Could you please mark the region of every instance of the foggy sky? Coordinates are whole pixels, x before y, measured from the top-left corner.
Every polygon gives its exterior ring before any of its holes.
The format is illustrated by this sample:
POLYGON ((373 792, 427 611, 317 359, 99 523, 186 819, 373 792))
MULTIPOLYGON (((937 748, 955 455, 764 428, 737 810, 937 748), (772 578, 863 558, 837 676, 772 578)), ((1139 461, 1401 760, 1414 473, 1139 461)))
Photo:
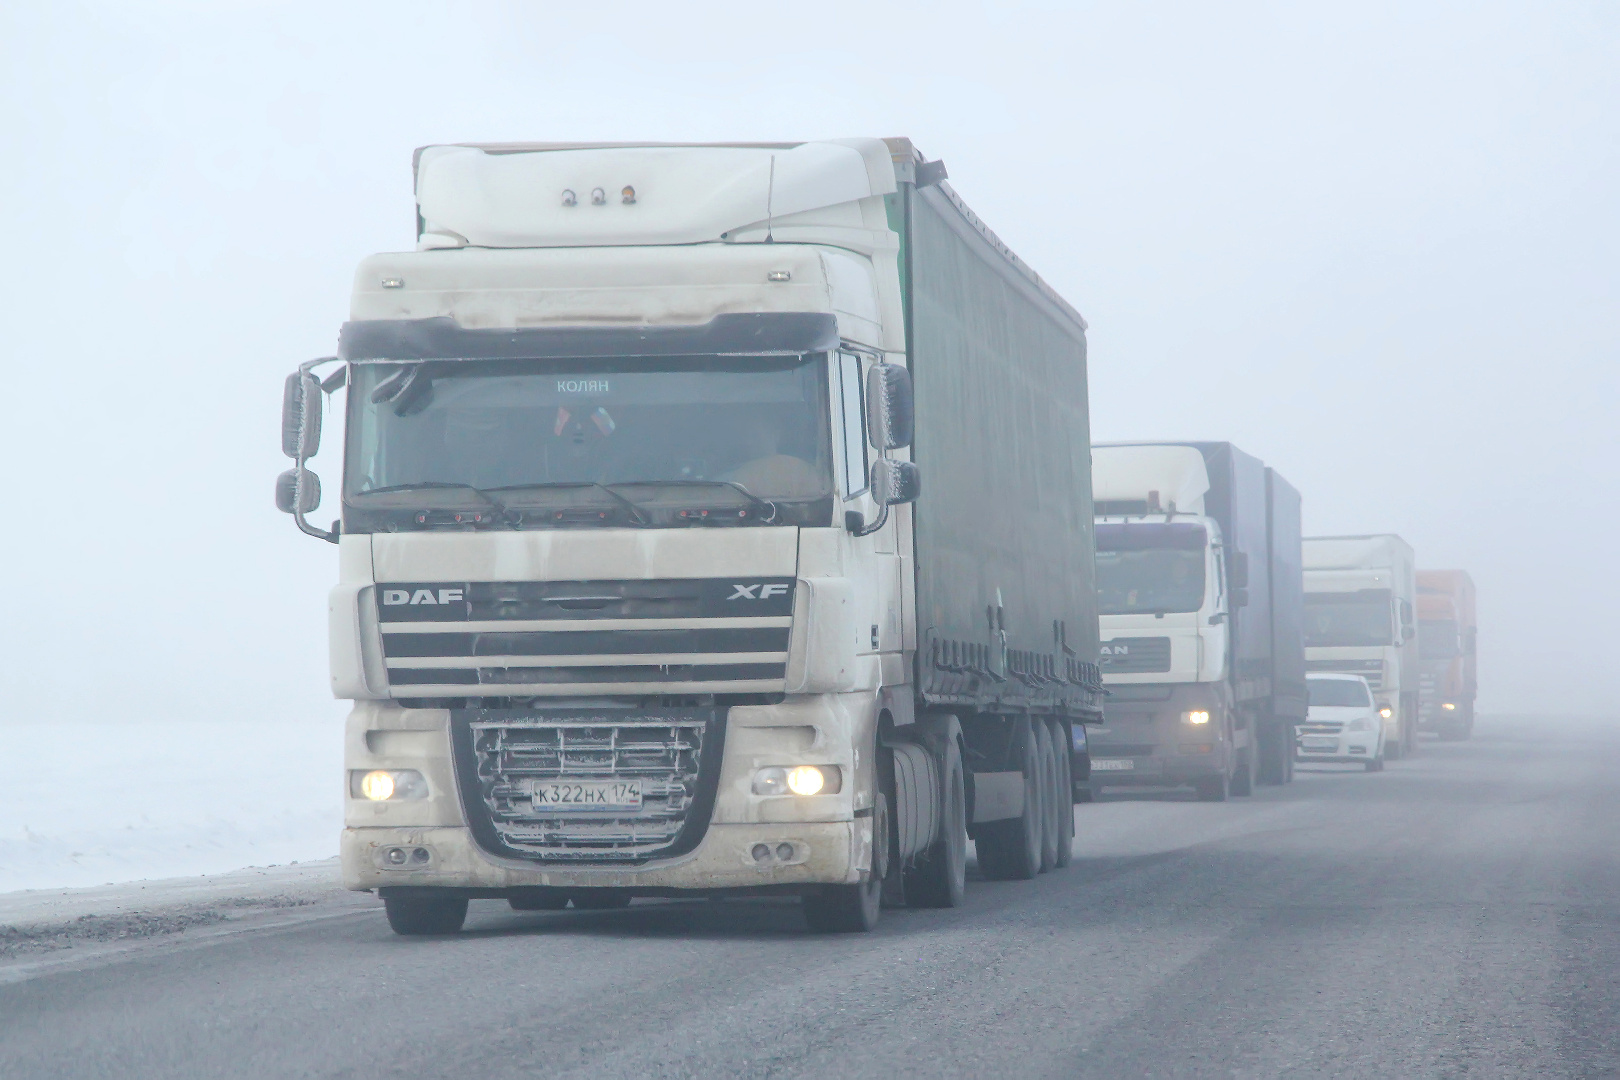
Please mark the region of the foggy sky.
MULTIPOLYGON (((325 595, 335 577, 335 548, 302 536, 272 507, 281 378, 302 359, 332 353, 358 259, 413 245, 410 151, 435 140, 774 139, 907 135, 946 164, 962 198, 1090 321, 1094 437, 1230 439, 1273 464, 1303 492, 1308 533, 1399 531, 1425 566, 1469 568, 1480 586, 1482 710, 1605 712, 1620 623, 1614 544, 1620 197, 1620 9, 1597 4, 1111 5, 198 3, 10 4, 0 11, 0 110, 9 456, 0 718, 54 720, 168 715, 265 722, 343 712, 327 695, 325 595)), ((337 454, 319 463, 333 492, 337 454)))

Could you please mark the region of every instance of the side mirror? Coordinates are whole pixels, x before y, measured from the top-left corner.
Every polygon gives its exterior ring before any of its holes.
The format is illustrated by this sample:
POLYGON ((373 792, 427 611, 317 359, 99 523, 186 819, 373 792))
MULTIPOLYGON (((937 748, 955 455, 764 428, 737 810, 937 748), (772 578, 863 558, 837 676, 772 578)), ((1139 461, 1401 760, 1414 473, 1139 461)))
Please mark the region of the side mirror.
POLYGON ((878 363, 870 367, 866 387, 868 440, 879 451, 910 446, 914 432, 914 399, 911 378, 907 369, 896 364, 878 363))
POLYGON ((870 478, 872 497, 882 506, 910 503, 916 501, 921 492, 920 468, 914 463, 880 458, 872 463, 870 478))
POLYGON ((1226 564, 1228 584, 1234 591, 1246 588, 1249 584, 1249 565, 1247 553, 1233 550, 1227 553, 1226 564))
POLYGON ((296 460, 307 460, 318 452, 321 435, 322 407, 322 391, 320 381, 307 372, 296 372, 287 377, 284 388, 282 420, 282 447, 285 455, 296 460))
POLYGON ((296 468, 287 470, 277 477, 275 498, 278 509, 287 514, 306 514, 312 512, 321 502, 321 487, 318 475, 306 469, 296 468))
POLYGON ((1230 590, 1229 599, 1229 607, 1234 611, 1239 608, 1247 606, 1249 602, 1249 596, 1247 588, 1241 587, 1235 587, 1230 590))

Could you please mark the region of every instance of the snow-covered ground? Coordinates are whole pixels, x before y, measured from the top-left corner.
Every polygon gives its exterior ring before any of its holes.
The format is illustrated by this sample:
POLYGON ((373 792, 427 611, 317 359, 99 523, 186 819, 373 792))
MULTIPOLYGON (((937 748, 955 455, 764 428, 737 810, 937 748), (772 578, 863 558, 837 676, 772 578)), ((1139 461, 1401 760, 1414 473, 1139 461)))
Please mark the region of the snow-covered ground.
POLYGON ((336 855, 341 819, 341 720, 326 719, 270 724, 229 721, 132 721, 111 716, 101 721, 0 723, 0 891, 77 886, 222 872, 240 868, 325 858, 336 855))

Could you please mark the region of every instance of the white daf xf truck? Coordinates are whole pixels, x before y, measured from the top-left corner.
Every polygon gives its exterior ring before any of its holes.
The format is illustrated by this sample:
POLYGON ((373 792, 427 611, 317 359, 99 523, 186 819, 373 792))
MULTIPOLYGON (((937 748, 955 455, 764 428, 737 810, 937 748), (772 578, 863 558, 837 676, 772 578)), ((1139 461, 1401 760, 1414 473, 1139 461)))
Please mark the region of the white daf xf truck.
POLYGON ((1103 676, 1109 692, 1106 724, 1088 732, 1093 789, 1111 785, 1192 786, 1201 798, 1213 802, 1251 793, 1255 783, 1281 784, 1291 780, 1296 730, 1307 714, 1301 558, 1301 500, 1296 490, 1276 471, 1228 442, 1101 444, 1092 451, 1103 676))
POLYGON ((869 930, 882 903, 949 907, 960 903, 970 835, 988 877, 1024 879, 1070 858, 1073 793, 1085 778, 1083 723, 1100 719, 1084 320, 988 230, 905 139, 760 145, 440 145, 416 154, 417 250, 373 256, 360 265, 337 356, 305 363, 286 383, 282 441, 295 466, 277 480, 277 502, 306 532, 337 544, 339 582, 330 597, 331 686, 355 704, 347 722, 343 878, 348 889, 378 891, 397 933, 447 933, 462 926, 469 898, 503 898, 519 909, 621 906, 640 896, 797 894, 813 929, 869 930), (327 405, 346 422, 331 528, 314 526, 321 482, 309 468, 327 405))
POLYGON ((1417 592, 1415 559, 1412 547, 1396 534, 1378 534, 1359 536, 1307 537, 1304 542, 1306 658, 1309 671, 1357 673, 1367 679, 1385 722, 1385 758, 1395 760, 1416 750, 1420 703, 1420 673, 1416 617, 1417 592))

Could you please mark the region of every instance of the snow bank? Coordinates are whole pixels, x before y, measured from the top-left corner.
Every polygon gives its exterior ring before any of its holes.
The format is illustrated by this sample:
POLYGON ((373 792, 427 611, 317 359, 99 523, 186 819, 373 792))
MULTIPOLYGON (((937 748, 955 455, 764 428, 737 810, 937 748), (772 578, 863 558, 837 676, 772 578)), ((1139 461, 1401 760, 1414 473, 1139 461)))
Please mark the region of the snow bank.
POLYGON ((77 886, 224 872, 238 868, 326 858, 336 854, 341 823, 342 722, 324 718, 271 725, 230 722, 109 720, 0 724, 0 891, 77 886))

